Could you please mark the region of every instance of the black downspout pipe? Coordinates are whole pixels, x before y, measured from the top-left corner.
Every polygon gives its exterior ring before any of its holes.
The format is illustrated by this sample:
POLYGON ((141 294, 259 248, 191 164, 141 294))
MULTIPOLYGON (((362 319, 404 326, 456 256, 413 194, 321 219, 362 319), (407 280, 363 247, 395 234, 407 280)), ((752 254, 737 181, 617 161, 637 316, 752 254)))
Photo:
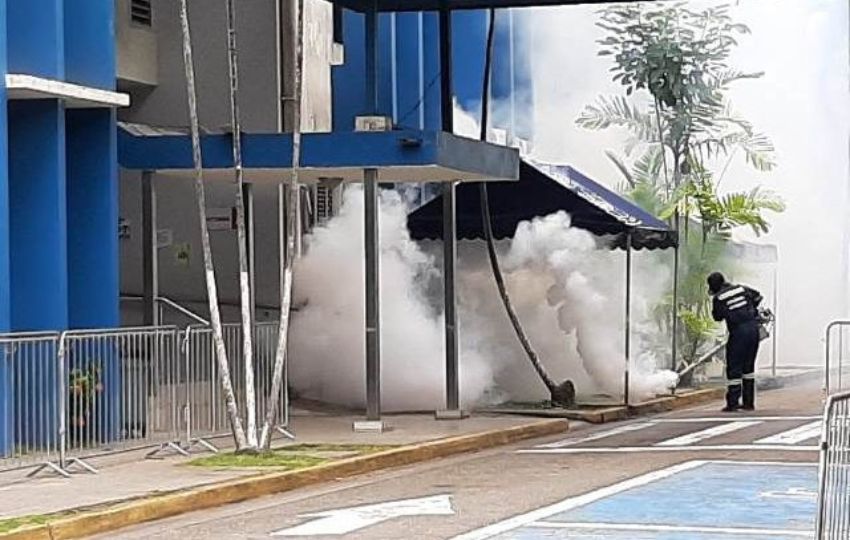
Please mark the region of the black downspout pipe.
MULTIPOLYGON (((538 375, 550 394, 550 399, 553 405, 565 407, 575 406, 575 389, 573 383, 568 380, 558 384, 549 375, 531 344, 521 324, 509 297, 494 244, 487 186, 486 182, 479 183, 482 224, 492 271, 503 305, 519 341, 525 353, 538 375)), ((495 29, 495 9, 491 8, 489 12, 489 22, 485 54, 485 59, 482 88, 482 103, 480 133, 480 140, 486 143, 489 120, 489 101, 492 58, 495 29)))

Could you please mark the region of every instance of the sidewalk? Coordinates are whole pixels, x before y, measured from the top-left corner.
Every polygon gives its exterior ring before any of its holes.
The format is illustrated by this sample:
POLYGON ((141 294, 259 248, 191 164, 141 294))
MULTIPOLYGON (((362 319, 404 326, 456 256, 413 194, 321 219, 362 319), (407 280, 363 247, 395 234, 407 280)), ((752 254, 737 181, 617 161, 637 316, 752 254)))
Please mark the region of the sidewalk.
MULTIPOLYGON (((269 469, 237 469, 219 470, 190 466, 186 463, 198 457, 169 456, 161 460, 143 459, 144 453, 133 453, 90 461, 101 471, 97 474, 81 473, 68 480, 54 476, 46 472, 35 478, 25 478, 26 471, 0 473, 0 519, 30 515, 40 515, 83 507, 108 504, 132 498, 139 498, 164 492, 197 487, 213 483, 268 473, 269 469)), ((384 420, 390 430, 381 433, 354 433, 351 426, 356 417, 351 415, 325 415, 295 411, 292 420, 292 427, 298 438, 293 444, 344 444, 397 446, 416 444, 459 436, 508 429, 531 424, 533 420, 510 416, 479 415, 463 420, 435 421, 433 415, 418 414, 385 416, 384 420)), ((281 447, 288 443, 283 439, 277 439, 275 447, 281 447)), ((219 445, 229 445, 229 438, 215 441, 219 445)))

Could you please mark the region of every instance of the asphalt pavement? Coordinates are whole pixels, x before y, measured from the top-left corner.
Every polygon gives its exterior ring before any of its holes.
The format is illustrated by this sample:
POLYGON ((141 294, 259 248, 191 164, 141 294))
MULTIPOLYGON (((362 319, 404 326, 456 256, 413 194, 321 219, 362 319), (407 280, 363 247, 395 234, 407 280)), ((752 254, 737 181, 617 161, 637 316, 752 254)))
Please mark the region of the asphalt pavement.
POLYGON ((521 540, 557 539, 702 540, 812 537, 822 396, 819 384, 813 383, 760 394, 757 412, 720 414, 721 403, 598 426, 578 426, 568 434, 369 475, 134 527, 101 536, 105 538, 198 539, 342 538, 349 539, 442 539, 475 540, 489 538, 521 540))

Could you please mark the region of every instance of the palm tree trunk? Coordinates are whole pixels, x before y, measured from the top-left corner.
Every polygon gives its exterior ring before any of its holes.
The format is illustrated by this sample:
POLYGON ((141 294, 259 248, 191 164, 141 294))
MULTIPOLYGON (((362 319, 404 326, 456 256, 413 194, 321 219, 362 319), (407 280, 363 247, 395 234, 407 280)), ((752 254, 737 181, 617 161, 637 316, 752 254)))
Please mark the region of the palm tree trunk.
POLYGON ((292 297, 293 265, 295 254, 296 213, 292 207, 298 202, 299 192, 298 181, 301 156, 302 69, 303 53, 304 0, 296 0, 293 4, 296 36, 295 40, 293 69, 294 89, 294 98, 292 136, 292 159, 288 201, 286 205, 286 258, 284 263, 284 277, 281 286, 279 333, 273 375, 272 385, 268 399, 268 407, 260 438, 260 448, 268 448, 271 443, 271 432, 275 422, 280 395, 283 384, 283 375, 287 360, 288 333, 290 320, 290 310, 292 297))
MULTIPOLYGON (((574 405, 574 389, 571 382, 567 381, 561 385, 557 385, 549 375, 532 346, 519 320, 508 294, 494 244, 487 186, 486 182, 481 182, 479 186, 482 223, 488 252, 489 260, 496 285, 505 310, 527 357, 549 392, 553 403, 566 406, 574 405)), ((489 12, 489 23, 486 46, 482 98, 482 107, 480 129, 480 140, 486 142, 487 134, 489 110, 490 76, 495 26, 495 10, 491 8, 489 12)))
POLYGON ((200 130, 197 111, 197 99, 189 22, 188 15, 187 0, 180 0, 180 13, 183 44, 184 62, 187 90, 195 181, 195 191, 201 230, 202 250, 204 262, 205 277, 214 345, 225 402, 237 451, 246 447, 246 439, 238 409, 231 380, 227 356, 222 333, 222 325, 219 309, 214 267, 207 223, 205 194, 202 158, 200 142, 200 130))
POLYGON ((242 348, 245 376, 245 394, 247 450, 256 450, 258 446, 257 435, 256 406, 253 358, 253 316, 251 302, 251 286, 249 276, 245 217, 243 169, 241 146, 241 129, 238 96, 239 81, 236 36, 236 14, 233 0, 226 0, 228 44, 228 52, 233 159, 234 163, 236 192, 237 235, 239 266, 240 300, 242 324, 242 348))

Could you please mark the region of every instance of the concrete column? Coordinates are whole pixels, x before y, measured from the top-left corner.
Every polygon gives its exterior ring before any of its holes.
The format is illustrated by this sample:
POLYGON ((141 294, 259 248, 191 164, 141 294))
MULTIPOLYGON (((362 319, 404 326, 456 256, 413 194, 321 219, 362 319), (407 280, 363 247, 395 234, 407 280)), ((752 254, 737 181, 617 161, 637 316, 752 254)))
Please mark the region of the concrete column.
MULTIPOLYGON (((65 142, 65 107, 57 100, 13 101, 8 107, 9 175, 9 206, 8 223, 10 243, 11 305, 11 328, 15 331, 60 330, 68 328, 69 319, 68 298, 67 213, 65 142)), ((15 373, 7 374, 7 381, 11 380, 18 396, 29 395, 27 400, 17 399, 18 406, 12 415, 21 428, 14 432, 19 444, 44 444, 58 423, 56 396, 51 390, 58 384, 58 368, 56 364, 31 361, 15 363, 15 373)))
POLYGON ((107 328, 119 326, 119 270, 117 150, 114 111, 105 109, 91 110, 68 110, 66 118, 68 245, 69 323, 72 328, 107 328))
POLYGON ((11 306, 12 329, 19 331, 66 329, 68 325, 68 280, 65 133, 65 106, 56 100, 13 101, 9 105, 9 196, 10 200, 9 229, 11 237, 11 306))

